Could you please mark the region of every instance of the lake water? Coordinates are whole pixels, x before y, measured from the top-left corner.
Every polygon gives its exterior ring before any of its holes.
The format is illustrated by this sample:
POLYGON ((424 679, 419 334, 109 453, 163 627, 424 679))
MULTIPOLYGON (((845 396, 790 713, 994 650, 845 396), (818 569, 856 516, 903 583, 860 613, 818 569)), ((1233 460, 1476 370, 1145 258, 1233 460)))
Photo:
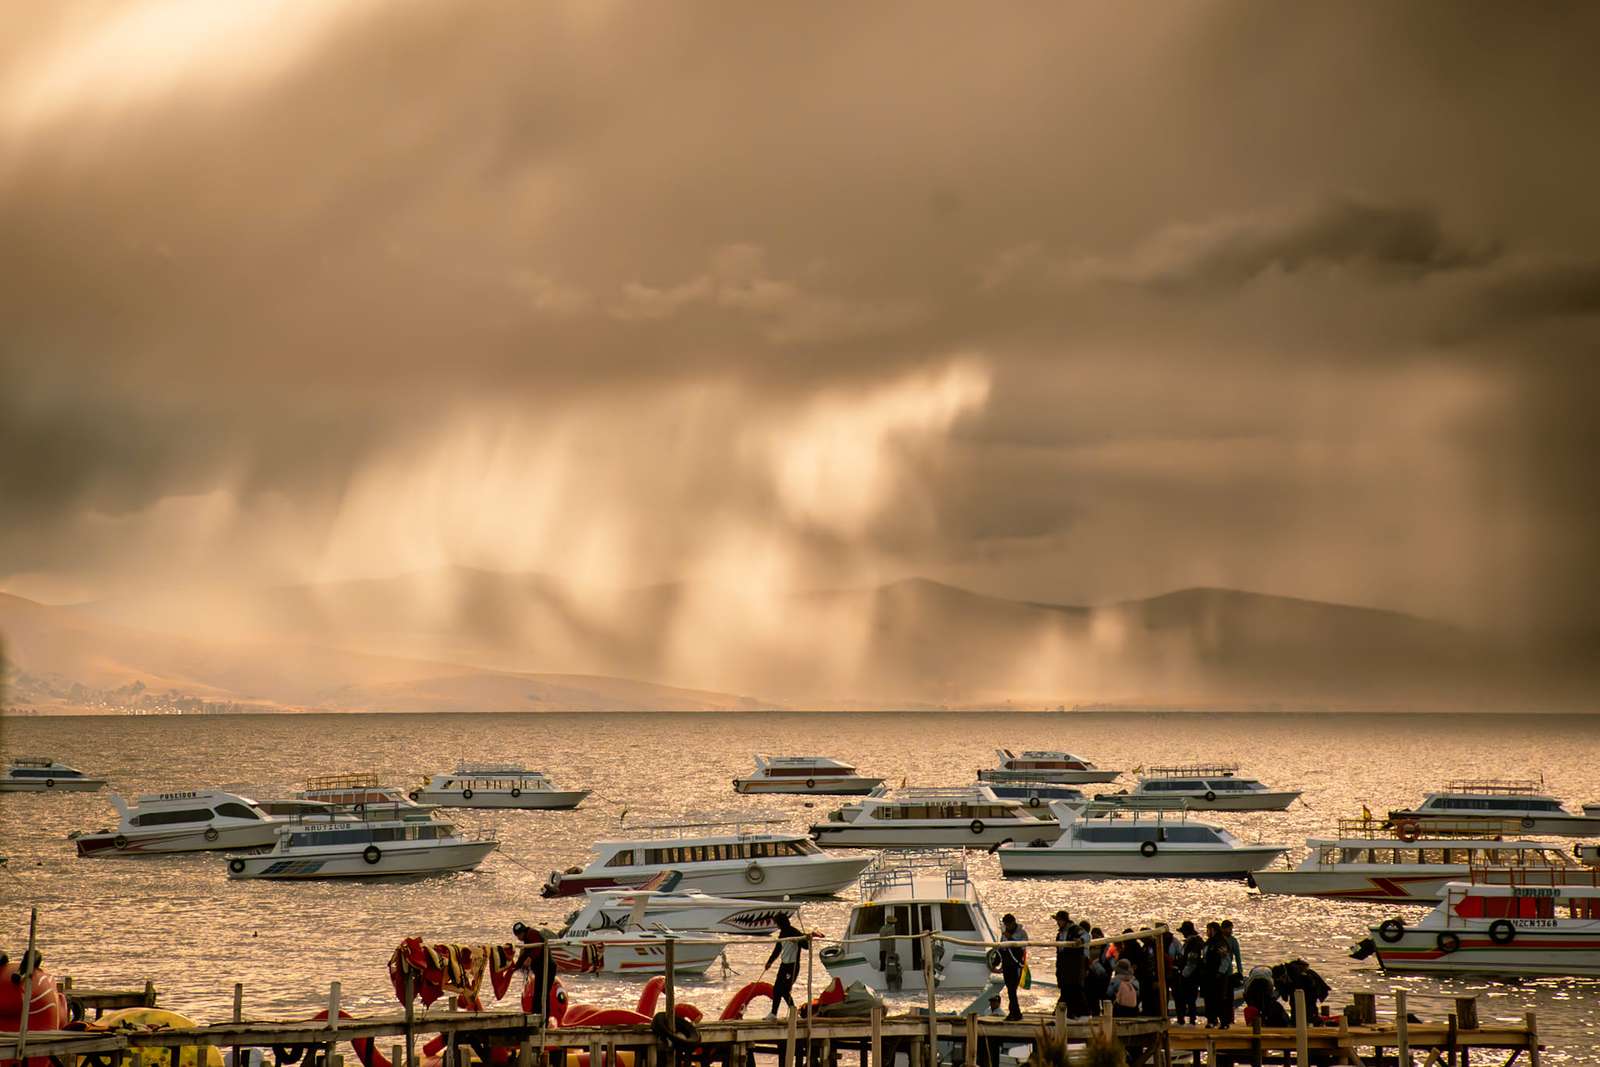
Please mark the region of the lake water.
MULTIPOLYGON (((462 759, 523 761, 595 793, 575 812, 458 812, 459 821, 496 827, 503 849, 476 872, 406 882, 230 883, 219 854, 80 861, 65 835, 114 822, 105 794, 0 795, 0 850, 12 858, 0 879, 0 946, 16 955, 26 938, 28 905, 40 909, 40 940, 47 967, 95 987, 133 987, 153 978, 163 1005, 208 1022, 228 1017, 234 981, 244 982, 247 1016, 288 1018, 323 1006, 329 980, 340 980, 345 1004, 356 1013, 394 1008, 384 964, 402 937, 467 943, 508 942, 513 921, 557 925, 573 903, 538 896, 549 870, 584 863, 593 840, 616 835, 623 812, 633 821, 706 811, 765 810, 790 814, 798 827, 825 815, 829 801, 733 795, 730 780, 751 766, 751 752, 824 753, 855 762, 865 771, 918 785, 967 784, 998 748, 1069 748, 1109 768, 1203 761, 1235 763, 1271 784, 1306 790, 1289 812, 1215 816, 1243 837, 1301 844, 1366 804, 1377 813, 1412 802, 1450 776, 1544 777, 1551 791, 1573 805, 1600 799, 1600 717, 1523 715, 1479 716, 1145 714, 746 714, 150 717, 0 719, 4 752, 46 754, 111 778, 115 790, 131 795, 242 782, 263 794, 284 794, 307 775, 370 769, 407 786, 462 759)), ((1248 965, 1304 955, 1334 987, 1336 1004, 1352 989, 1406 989, 1423 1018, 1441 1018, 1446 1006, 1422 995, 1478 994, 1483 1023, 1536 1011, 1554 1063, 1593 1063, 1600 1040, 1600 980, 1546 979, 1511 982, 1388 976, 1345 955, 1370 923, 1394 913, 1419 918, 1421 910, 1257 895, 1242 883, 1199 881, 1066 881, 1002 879, 993 856, 974 853, 973 876, 993 912, 1014 911, 1034 936, 1049 937, 1058 906, 1115 931, 1151 920, 1233 918, 1248 965)), ((713 1011, 760 971, 766 952, 746 944, 730 950, 731 973, 688 985, 681 998, 713 1011)), ((574 1000, 632 1004, 637 986, 580 977, 574 1000)), ((804 925, 840 935, 850 903, 840 899, 805 905, 804 925)), ((1041 1009, 1053 1001, 1054 989, 1038 988, 1032 998, 1041 1009)))

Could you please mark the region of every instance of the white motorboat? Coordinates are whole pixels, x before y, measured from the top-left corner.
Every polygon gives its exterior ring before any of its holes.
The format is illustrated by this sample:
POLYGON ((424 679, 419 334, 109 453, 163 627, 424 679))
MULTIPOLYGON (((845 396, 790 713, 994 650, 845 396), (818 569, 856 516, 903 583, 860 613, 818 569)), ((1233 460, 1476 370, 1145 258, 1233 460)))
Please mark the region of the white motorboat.
POLYGON ((1068 752, 1055 750, 1029 750, 1017 753, 1009 749, 996 749, 998 764, 995 768, 979 769, 978 779, 985 783, 1014 781, 1021 777, 1069 785, 1112 782, 1119 777, 1121 771, 1101 769, 1091 762, 1068 752))
POLYGON ((118 827, 94 832, 75 832, 70 835, 81 857, 94 857, 258 848, 273 845, 277 830, 286 820, 269 816, 248 797, 222 791, 188 791, 140 796, 134 808, 118 795, 109 797, 120 818, 118 827))
POLYGON ((383 784, 381 778, 374 772, 359 772, 308 777, 303 788, 296 793, 297 799, 329 805, 338 810, 359 812, 368 807, 426 809, 434 805, 418 805, 399 787, 383 784))
POLYGON ((79 770, 58 762, 51 757, 18 755, 10 758, 4 772, 0 774, 0 792, 82 792, 97 791, 106 785, 106 778, 90 776, 79 770))
POLYGON ((575 895, 593 889, 633 888, 666 871, 679 871, 682 886, 712 894, 763 899, 832 895, 852 883, 870 861, 826 854, 803 834, 761 829, 786 820, 762 816, 731 815, 639 824, 629 827, 655 836, 597 842, 588 866, 553 873, 540 892, 547 897, 575 895))
POLYGON ((1162 807, 1173 809, 1231 811, 1285 811, 1302 793, 1297 790, 1271 790, 1257 779, 1238 776, 1238 765, 1200 764, 1154 768, 1139 777, 1136 787, 1132 792, 1096 795, 1095 800, 1110 803, 1119 803, 1125 798, 1147 809, 1162 807))
POLYGON ((1186 812, 1142 811, 1125 805, 1099 806, 1077 809, 1057 802, 1051 806, 1060 828, 1053 841, 1043 836, 1002 845, 996 851, 1005 877, 1045 875, 1102 878, 1168 877, 1172 878, 1243 877, 1273 862, 1288 851, 1287 844, 1244 844, 1221 826, 1189 819, 1186 812))
MULTIPOLYGON (((908 851, 881 853, 860 879, 861 900, 852 908, 843 941, 823 948, 818 957, 831 975, 848 985, 856 981, 878 993, 925 989, 927 978, 925 933, 945 934, 964 941, 992 941, 1000 939, 999 925, 981 901, 967 871, 964 851, 908 851), (892 918, 892 925, 886 930, 885 921, 892 918)), ((932 944, 934 986, 941 991, 982 990, 993 977, 985 947, 940 941, 932 944)))
POLYGON ((936 848, 987 848, 1008 840, 1025 840, 1049 832, 1055 825, 1046 808, 1030 807, 1023 801, 1001 798, 982 784, 968 787, 908 788, 889 793, 885 789, 830 813, 825 821, 811 826, 811 835, 821 846, 836 847, 923 849, 936 848))
POLYGON ((1500 822, 1514 818, 1524 833, 1576 836, 1600 835, 1600 815, 1575 814, 1566 810, 1559 799, 1543 791, 1542 780, 1487 779, 1450 781, 1443 790, 1430 792, 1418 807, 1389 811, 1389 820, 1397 827, 1412 827, 1423 831, 1430 822, 1441 820, 1458 821, 1472 819, 1500 822))
POLYGON ((423 786, 408 793, 408 799, 419 804, 458 808, 548 810, 576 808, 591 791, 558 789, 545 773, 516 765, 498 764, 475 764, 462 762, 454 772, 436 774, 423 786))
POLYGON ((734 790, 741 794, 864 795, 883 784, 883 779, 859 775, 854 766, 828 757, 816 756, 766 756, 756 754, 754 771, 750 776, 732 779, 734 790))
MULTIPOLYGON (((648 919, 653 903, 659 913, 669 909, 656 892, 590 891, 582 908, 571 915, 558 937, 547 942, 558 972, 648 976, 665 972, 667 940, 674 940, 673 969, 675 973, 702 974, 723 954, 723 945, 717 940, 716 933, 706 930, 672 926, 648 919), (632 903, 619 915, 615 909, 626 896, 632 903)), ((694 910, 710 911, 703 904, 677 909, 679 919, 692 919, 694 910)), ((739 901, 742 906, 761 902, 739 901)), ((670 891, 666 897, 681 895, 670 891)))
POLYGON ((1430 824, 1427 837, 1401 839, 1376 819, 1339 820, 1337 837, 1308 839, 1308 856, 1296 867, 1265 868, 1254 872, 1251 881, 1264 893, 1395 904, 1435 904, 1445 884, 1467 879, 1474 868, 1582 870, 1560 845, 1498 836, 1518 832, 1516 820, 1498 828, 1483 821, 1430 824))
POLYGON ((1393 917, 1371 927, 1370 936, 1351 954, 1359 959, 1375 953, 1381 966, 1388 970, 1520 976, 1537 975, 1600 976, 1600 871, 1590 871, 1587 880, 1542 884, 1535 875, 1518 875, 1513 881, 1485 882, 1476 871, 1472 881, 1448 883, 1433 911, 1414 925, 1393 917))
POLYGON ((295 880, 426 875, 476 869, 499 845, 492 831, 465 834, 448 821, 436 821, 426 812, 373 805, 357 817, 294 820, 279 828, 271 851, 227 857, 229 879, 295 880))
POLYGON ((680 931, 741 935, 766 935, 777 931, 781 917, 796 915, 800 906, 794 902, 712 896, 697 890, 680 888, 680 875, 675 870, 634 890, 590 890, 586 892, 584 906, 567 917, 567 926, 578 923, 585 929, 635 929, 661 926, 680 931))

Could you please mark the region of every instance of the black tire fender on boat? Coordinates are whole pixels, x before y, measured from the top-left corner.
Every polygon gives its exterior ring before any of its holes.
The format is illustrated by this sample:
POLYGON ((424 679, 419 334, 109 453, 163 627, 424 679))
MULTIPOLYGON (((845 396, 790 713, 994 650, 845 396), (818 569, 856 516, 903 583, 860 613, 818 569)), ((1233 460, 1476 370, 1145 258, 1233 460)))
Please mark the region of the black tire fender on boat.
POLYGON ((1531 830, 1535 825, 1535 820, 1531 817, 1524 816, 1521 820, 1520 824, 1523 830, 1531 830))
POLYGON ((229 860, 228 867, 231 872, 236 874, 243 873, 246 868, 246 864, 244 860, 240 858, 234 858, 229 860))
POLYGON ((1002 968, 1002 960, 1000 952, 997 948, 991 947, 985 952, 985 959, 986 965, 991 973, 999 973, 1002 968))
POLYGON ((1380 924, 1377 931, 1380 938, 1387 943, 1395 943, 1401 940, 1405 932, 1405 927, 1402 921, 1392 917, 1380 924))
POLYGON ((510 790, 509 794, 513 799, 520 798, 522 792, 519 787, 513 786, 510 790))
POLYGON ((816 782, 814 778, 808 778, 805 784, 808 789, 814 789, 816 785, 816 782))
POLYGON ((1436 946, 1442 954, 1451 954, 1458 950, 1461 944, 1459 935, 1450 931, 1442 931, 1436 937, 1436 946))
POLYGON ((415 790, 411 790, 407 795, 410 800, 414 803, 418 802, 419 796, 419 791, 415 790))
POLYGON ((358 814, 364 813, 366 807, 364 802, 357 802, 352 807, 353 813, 358 814))
POLYGON ((52 778, 48 778, 44 780, 44 784, 47 789, 54 788, 55 784, 55 780, 52 778))
POLYGON ((751 885, 758 885, 763 883, 766 877, 765 872, 759 863, 755 862, 751 862, 744 870, 744 877, 751 885))
POLYGON ((462 790, 462 798, 468 800, 472 799, 474 795, 474 791, 469 787, 462 790))
POLYGON ((1490 940, 1497 945, 1505 945, 1511 943, 1516 935, 1516 927, 1512 922, 1506 919, 1497 919, 1488 927, 1488 935, 1490 940))
POLYGON ((1158 847, 1155 841, 1151 840, 1146 840, 1140 844, 1140 854, 1148 858, 1155 856, 1158 851, 1158 847))
POLYGON ((1033 794, 1028 797, 1027 804, 1030 808, 1036 808, 1040 806, 1042 802, 1040 797, 1036 794, 1033 794))
POLYGON ((985 825, 981 819, 974 818, 969 825, 970 831, 975 835, 982 834, 985 829, 985 825))
POLYGON ((369 845, 363 850, 362 857, 365 862, 370 865, 376 865, 381 861, 382 855, 382 851, 377 845, 369 845))
POLYGON ((1216 799, 1216 793, 1212 790, 1208 789, 1204 795, 1204 799, 1208 802, 1214 802, 1216 799))
POLYGON ((128 840, 124 835, 119 834, 114 837, 112 842, 115 848, 120 850, 128 848, 128 840))
POLYGON ((215 827, 208 826, 204 832, 204 837, 206 841, 211 842, 217 841, 220 835, 215 827))

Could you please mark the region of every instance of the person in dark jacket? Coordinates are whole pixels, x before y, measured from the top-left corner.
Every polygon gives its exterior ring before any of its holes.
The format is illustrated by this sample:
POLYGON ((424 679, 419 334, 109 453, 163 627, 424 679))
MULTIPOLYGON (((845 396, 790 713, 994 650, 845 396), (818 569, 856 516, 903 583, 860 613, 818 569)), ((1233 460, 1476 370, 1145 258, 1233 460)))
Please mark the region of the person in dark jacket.
POLYGON ((1302 958, 1296 958, 1284 966, 1287 989, 1284 995, 1292 1010, 1295 990, 1303 991, 1305 999, 1308 1025, 1321 1025, 1321 1012, 1319 1006, 1332 992, 1326 981, 1302 958))
POLYGON ((778 939, 762 973, 776 962, 780 963, 774 980, 769 1018, 776 1018, 780 1003, 787 1003, 792 1013, 795 1009, 792 990, 798 971, 798 966, 801 952, 809 943, 802 931, 793 925, 789 916, 785 914, 780 916, 776 935, 778 939))
MULTIPOLYGON (((1098 1012, 1100 1003, 1106 999, 1106 992, 1116 957, 1114 946, 1108 943, 1092 949, 1088 955, 1090 961, 1086 976, 1085 987, 1086 999, 1092 1013, 1098 1012)), ((1101 928, 1093 927, 1090 930, 1090 941, 1099 941, 1105 936, 1101 928)))
MULTIPOLYGON (((1007 1021, 1020 1021, 1022 1017, 1017 992, 1026 958, 1026 945, 1007 947, 1002 945, 998 950, 1003 978, 1008 998, 1007 1021)), ((1008 913, 1002 917, 1001 942, 1025 942, 1028 938, 1026 930, 1021 927, 1013 914, 1008 913)))
POLYGON ((1054 914, 1057 925, 1056 974, 1059 993, 1057 1010, 1063 1010, 1069 1018, 1079 1018, 1089 1015, 1084 985, 1088 962, 1083 942, 1083 932, 1064 909, 1054 914))
POLYGON ((1183 937, 1178 963, 1174 970, 1174 987, 1175 1017, 1178 1022, 1194 1025, 1197 1019, 1196 1012, 1204 974, 1205 962, 1205 943, 1192 922, 1187 920, 1178 928, 1183 937))
POLYGON ((1233 959, 1232 946, 1216 921, 1207 924, 1203 973, 1204 977, 1203 989, 1206 1002, 1207 1027, 1230 1028, 1234 1020, 1233 977, 1233 959))

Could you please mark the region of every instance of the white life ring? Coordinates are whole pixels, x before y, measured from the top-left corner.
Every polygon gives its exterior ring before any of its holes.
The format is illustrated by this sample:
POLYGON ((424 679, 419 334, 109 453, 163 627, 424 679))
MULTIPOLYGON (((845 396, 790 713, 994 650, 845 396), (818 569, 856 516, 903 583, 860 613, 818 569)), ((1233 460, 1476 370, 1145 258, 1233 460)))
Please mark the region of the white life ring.
POLYGON ((763 883, 766 877, 764 869, 756 862, 752 862, 745 868, 744 876, 749 883, 753 885, 758 885, 763 883))

